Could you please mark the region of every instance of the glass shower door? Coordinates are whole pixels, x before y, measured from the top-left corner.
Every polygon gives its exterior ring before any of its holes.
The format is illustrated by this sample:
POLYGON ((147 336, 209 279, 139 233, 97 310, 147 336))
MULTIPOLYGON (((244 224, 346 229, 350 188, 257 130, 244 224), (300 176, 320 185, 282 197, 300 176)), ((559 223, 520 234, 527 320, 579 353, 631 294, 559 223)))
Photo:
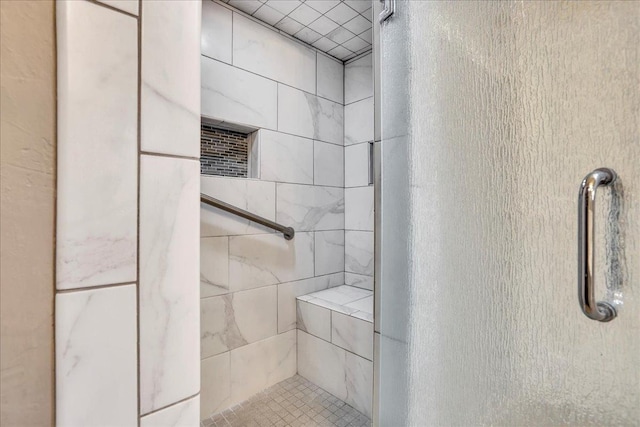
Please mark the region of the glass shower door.
POLYGON ((480 425, 638 425, 640 413, 640 2, 435 2, 398 0, 394 15, 381 26, 381 107, 382 141, 378 150, 381 172, 376 187, 378 201, 376 351, 377 423, 382 426, 480 425), (598 190, 593 240, 595 297, 614 305, 618 316, 606 323, 585 317, 578 303, 578 190, 584 175, 602 166, 615 170, 618 181, 598 190))

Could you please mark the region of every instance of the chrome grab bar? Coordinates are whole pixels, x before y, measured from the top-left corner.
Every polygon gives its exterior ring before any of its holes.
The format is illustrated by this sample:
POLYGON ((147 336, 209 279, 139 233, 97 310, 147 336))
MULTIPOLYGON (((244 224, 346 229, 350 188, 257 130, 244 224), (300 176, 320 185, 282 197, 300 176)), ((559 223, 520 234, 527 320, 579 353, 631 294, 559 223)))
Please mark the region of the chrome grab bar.
POLYGON ((596 302, 594 292, 594 259, 593 236, 595 232, 595 225, 594 221, 596 189, 600 186, 606 186, 612 184, 616 179, 616 175, 613 170, 606 168, 599 168, 588 174, 581 183, 579 194, 578 213, 578 295, 580 306, 584 314, 591 319, 603 322, 607 322, 615 318, 617 314, 614 306, 607 302, 603 301, 596 302))
POLYGON ((291 240, 294 238, 295 232, 293 228, 284 226, 252 213, 202 193, 201 194, 201 202, 249 220, 283 233, 285 240, 291 240))

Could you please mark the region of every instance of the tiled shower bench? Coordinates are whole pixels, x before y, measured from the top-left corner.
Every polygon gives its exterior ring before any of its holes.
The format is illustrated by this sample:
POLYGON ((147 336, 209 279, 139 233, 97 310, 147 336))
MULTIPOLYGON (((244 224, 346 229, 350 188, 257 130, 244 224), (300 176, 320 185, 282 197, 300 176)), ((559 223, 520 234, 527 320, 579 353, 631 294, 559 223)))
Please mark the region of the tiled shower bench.
POLYGON ((372 410, 373 366, 373 292, 350 286, 341 286, 297 297, 298 373, 370 417, 372 410))

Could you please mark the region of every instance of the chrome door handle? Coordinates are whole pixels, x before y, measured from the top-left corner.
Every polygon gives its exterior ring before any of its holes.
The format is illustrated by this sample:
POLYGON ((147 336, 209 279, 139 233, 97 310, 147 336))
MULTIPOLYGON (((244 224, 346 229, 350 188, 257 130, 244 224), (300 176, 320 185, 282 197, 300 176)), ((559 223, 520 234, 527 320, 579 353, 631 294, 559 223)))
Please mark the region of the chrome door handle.
POLYGON ((606 186, 612 184, 616 179, 616 175, 613 170, 606 168, 599 168, 586 175, 581 184, 579 193, 578 214, 578 295, 580 306, 584 314, 591 319, 606 323, 617 316, 615 306, 607 302, 601 301, 596 302, 594 292, 594 259, 593 236, 595 231, 594 222, 596 189, 600 186, 606 186))

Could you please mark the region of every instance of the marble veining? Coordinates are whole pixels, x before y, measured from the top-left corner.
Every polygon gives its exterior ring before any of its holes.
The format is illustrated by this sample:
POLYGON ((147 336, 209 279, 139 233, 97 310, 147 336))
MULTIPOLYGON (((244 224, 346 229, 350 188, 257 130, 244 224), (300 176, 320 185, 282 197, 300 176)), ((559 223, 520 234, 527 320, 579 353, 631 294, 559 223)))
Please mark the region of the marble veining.
POLYGON ((345 272, 345 284, 348 285, 365 289, 373 290, 373 277, 371 276, 364 275, 353 273, 345 272))
POLYGON ((206 117, 258 128, 277 129, 278 108, 277 103, 277 83, 262 77, 207 57, 202 57, 201 63, 202 107, 202 115, 206 117))
POLYGON ((228 245, 228 237, 205 237, 200 239, 200 294, 201 298, 229 293, 228 245))
POLYGON ((374 137, 374 113, 373 96, 360 101, 344 106, 345 138, 345 145, 350 145, 362 142, 372 141, 374 137))
POLYGON ((345 271, 366 275, 373 276, 374 272, 374 239, 373 232, 365 231, 345 231, 345 271))
POLYGON ((314 244, 313 233, 296 232, 295 239, 288 241, 278 234, 271 234, 231 237, 229 250, 230 260, 230 289, 234 291, 287 282, 312 277, 314 266, 314 244))
POLYGON ((331 341, 332 326, 331 325, 331 311, 316 305, 308 303, 304 301, 298 301, 297 306, 297 329, 304 331, 327 341, 331 341))
POLYGON ((61 426, 111 425, 124 426, 136 426, 138 421, 137 404, 138 399, 137 376, 137 348, 136 285, 129 285, 57 294, 56 299, 56 319, 55 323, 56 337, 56 425, 61 426))
POLYGON ((277 334, 277 286, 270 286, 201 300, 201 357, 205 358, 255 342, 277 334))
POLYGON ((287 224, 297 230, 305 231, 316 230, 335 230, 344 228, 344 190, 340 188, 313 186, 307 186, 291 184, 277 184, 277 222, 287 224))
POLYGON ((259 131, 259 139, 260 177, 262 180, 305 184, 313 184, 314 162, 314 151, 313 140, 263 129, 259 131))
POLYGON ((139 290, 140 320, 140 366, 141 412, 145 414, 198 392, 200 379, 198 370, 199 354, 199 229, 199 165, 197 161, 156 156, 143 155, 141 159, 140 214, 145 220, 141 222, 140 235, 140 286, 139 290))
POLYGON ((344 133, 343 129, 344 109, 342 105, 278 83, 278 130, 288 133, 318 140, 342 145, 344 133))
POLYGON ((200 88, 198 84, 200 80, 200 35, 201 13, 200 2, 194 1, 168 2, 142 1, 141 35, 141 112, 140 117, 141 147, 143 151, 171 154, 199 158, 200 154, 200 88))
POLYGON ((57 3, 58 55, 58 126, 57 236, 56 241, 57 262, 56 275, 56 289, 70 289, 136 281, 137 233, 137 26, 135 18, 88 2, 62 1, 57 3), (96 168, 95 160, 100 158, 100 168, 96 168), (113 28, 120 29, 115 34, 113 28))
POLYGON ((149 415, 140 418, 140 427, 169 427, 192 426, 197 426, 200 418, 200 396, 196 396, 185 401, 176 404, 149 415))

